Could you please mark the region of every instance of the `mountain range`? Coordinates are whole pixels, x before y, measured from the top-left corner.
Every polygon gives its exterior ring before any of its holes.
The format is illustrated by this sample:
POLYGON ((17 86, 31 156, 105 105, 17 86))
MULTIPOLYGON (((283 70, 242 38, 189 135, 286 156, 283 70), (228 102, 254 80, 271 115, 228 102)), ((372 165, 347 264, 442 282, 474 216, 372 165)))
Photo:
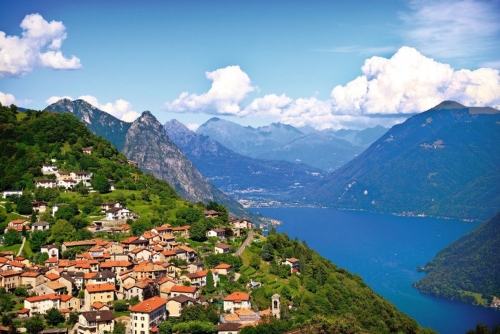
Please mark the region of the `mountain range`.
POLYGON ((469 108, 452 101, 446 101, 431 109, 411 117, 403 123, 392 128, 360 155, 334 172, 313 184, 293 193, 289 200, 304 203, 340 208, 392 213, 407 215, 428 215, 466 219, 486 219, 500 210, 500 140, 500 112, 492 108, 469 108))
POLYGON ((235 123, 217 118, 212 118, 203 124, 196 130, 197 134, 205 135, 237 153, 255 158, 263 159, 282 160, 292 162, 298 162, 330 172, 335 170, 354 158, 388 130, 382 127, 371 128, 359 131, 355 130, 343 130, 335 131, 330 129, 321 131, 316 130, 310 127, 296 128, 290 125, 285 125, 281 123, 273 123, 268 126, 255 128, 251 127, 245 127, 235 123))
POLYGON ((55 111, 61 113, 72 113, 94 133, 107 139, 126 155, 128 159, 136 161, 141 169, 160 179, 166 180, 184 198, 193 202, 201 201, 205 202, 216 201, 227 206, 231 213, 240 216, 255 216, 243 208, 239 203, 223 193, 207 180, 202 175, 167 136, 161 124, 150 112, 146 111, 132 123, 126 123, 82 100, 76 100, 62 99, 46 108, 47 111, 55 111))
POLYGON ((243 192, 248 199, 249 193, 254 193, 258 196, 268 198, 279 197, 292 189, 301 187, 317 180, 327 173, 319 169, 302 164, 276 160, 257 159, 236 153, 209 137, 192 132, 183 124, 176 120, 172 120, 163 125, 167 133, 172 140, 202 173, 206 177, 215 185, 223 191, 236 197, 243 192))

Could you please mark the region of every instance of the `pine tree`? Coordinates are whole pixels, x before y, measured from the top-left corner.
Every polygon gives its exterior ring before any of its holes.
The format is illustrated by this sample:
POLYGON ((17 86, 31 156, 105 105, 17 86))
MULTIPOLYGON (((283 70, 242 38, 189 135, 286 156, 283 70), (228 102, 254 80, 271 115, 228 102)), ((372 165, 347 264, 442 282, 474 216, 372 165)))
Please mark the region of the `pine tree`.
POLYGON ((215 286, 213 274, 210 269, 207 274, 206 283, 204 290, 207 293, 211 293, 215 292, 215 286))

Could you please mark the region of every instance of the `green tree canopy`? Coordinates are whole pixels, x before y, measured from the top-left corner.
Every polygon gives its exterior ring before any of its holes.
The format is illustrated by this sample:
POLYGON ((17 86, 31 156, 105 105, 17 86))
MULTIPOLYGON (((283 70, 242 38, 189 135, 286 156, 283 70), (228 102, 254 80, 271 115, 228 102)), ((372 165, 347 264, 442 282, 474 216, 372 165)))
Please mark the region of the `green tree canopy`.
POLYGON ((52 308, 46 311, 45 317, 47 324, 51 326, 56 326, 60 323, 64 323, 65 319, 64 315, 56 308, 52 308))
POLYGON ((72 225, 66 220, 59 219, 54 225, 51 229, 51 234, 50 241, 52 242, 61 243, 65 241, 72 240, 73 236, 75 235, 76 231, 72 225))
POLYGON ((108 193, 110 190, 110 183, 107 177, 101 174, 95 174, 92 179, 91 184, 94 190, 98 191, 100 193, 108 193))

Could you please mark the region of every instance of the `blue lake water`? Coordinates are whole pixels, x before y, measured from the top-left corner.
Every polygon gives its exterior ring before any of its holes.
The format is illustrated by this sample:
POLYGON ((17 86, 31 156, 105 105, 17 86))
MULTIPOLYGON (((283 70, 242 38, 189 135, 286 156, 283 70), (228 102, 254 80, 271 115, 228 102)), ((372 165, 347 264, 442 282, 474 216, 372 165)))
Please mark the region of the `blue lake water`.
POLYGON ((312 248, 339 266, 360 275, 373 290, 395 304, 397 308, 418 321, 421 326, 433 328, 441 333, 463 333, 474 328, 479 321, 490 326, 500 323, 500 310, 470 305, 421 293, 412 287, 412 283, 426 275, 415 270, 418 265, 423 266, 434 257, 438 251, 476 227, 476 223, 430 218, 402 217, 373 213, 313 208, 260 208, 252 210, 262 213, 264 216, 284 221, 277 231, 287 233, 290 237, 305 241, 312 248))

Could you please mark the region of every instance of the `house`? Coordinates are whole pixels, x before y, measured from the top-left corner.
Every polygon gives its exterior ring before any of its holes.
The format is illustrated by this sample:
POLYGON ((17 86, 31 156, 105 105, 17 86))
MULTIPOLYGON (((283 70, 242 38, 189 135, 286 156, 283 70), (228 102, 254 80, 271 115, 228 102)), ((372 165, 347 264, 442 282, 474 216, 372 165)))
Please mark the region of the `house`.
POLYGON ((136 166, 139 164, 135 161, 131 160, 127 160, 127 164, 129 165, 136 166))
POLYGON ((84 304, 85 309, 90 309, 90 306, 95 302, 99 302, 104 303, 113 302, 115 299, 115 284, 105 283, 103 284, 90 284, 85 287, 84 304))
POLYGON ((44 231, 49 229, 50 228, 50 224, 48 222, 44 221, 41 221, 33 223, 31 227, 31 231, 36 231, 36 230, 40 231, 44 231))
POLYGON ((78 334, 98 334, 107 332, 111 333, 113 331, 115 323, 115 318, 111 310, 102 310, 100 311, 89 311, 80 313, 77 325, 78 330, 78 334))
POLYGON ((239 333, 239 329, 243 326, 241 324, 237 323, 222 323, 218 325, 217 326, 217 334, 237 334, 239 333))
POLYGON ((57 174, 59 171, 57 166, 55 165, 50 164, 46 165, 44 164, 41 169, 42 173, 42 174, 46 175, 51 174, 57 174))
POLYGON ((115 272, 116 273, 121 273, 125 271, 133 269, 134 265, 130 262, 127 260, 109 260, 100 264, 101 271, 102 270, 107 269, 115 272))
POLYGON ((181 295, 192 298, 196 300, 198 297, 198 288, 195 286, 182 286, 176 285, 172 287, 171 286, 170 293, 172 298, 181 295))
POLYGON ((218 217, 218 212, 213 210, 205 210, 204 213, 205 218, 211 218, 213 219, 218 217))
POLYGON ((299 259, 293 258, 286 258, 286 260, 281 264, 288 265, 291 267, 291 273, 294 273, 299 272, 300 267, 300 263, 299 259))
POLYGON ((97 245, 97 243, 95 240, 91 239, 91 240, 70 241, 65 242, 64 241, 61 248, 63 253, 69 249, 76 247, 93 247, 97 245))
POLYGON ((7 290, 13 290, 19 286, 21 285, 21 272, 14 270, 1 270, 0 273, 0 287, 4 287, 7 290))
POLYGON ((25 227, 26 225, 26 229, 29 230, 28 223, 28 221, 21 219, 17 219, 9 222, 4 232, 6 233, 9 229, 15 230, 21 233, 24 225, 25 227))
POLYGON ((98 284, 109 283, 115 285, 116 281, 116 273, 115 273, 110 270, 102 270, 96 273, 91 273, 91 278, 89 279, 89 283, 92 284, 98 284))
POLYGON ((192 305, 196 303, 196 300, 192 298, 188 297, 184 295, 179 295, 179 296, 169 299, 167 303, 167 310, 170 318, 171 317, 177 318, 181 316, 182 309, 188 306, 192 305))
POLYGON ((69 178, 61 178, 63 179, 58 179, 57 184, 58 187, 62 187, 66 189, 66 190, 71 189, 72 189, 76 186, 78 182, 76 180, 69 178))
POLYGON ((61 295, 60 304, 60 306, 61 310, 66 309, 64 310, 75 311, 80 311, 81 305, 81 299, 76 297, 74 297, 71 295, 61 295))
POLYGON ((21 274, 21 285, 28 287, 32 287, 28 290, 31 290, 44 283, 45 281, 44 276, 41 272, 35 271, 26 271, 21 274))
POLYGON ((223 298, 223 309, 225 312, 234 313, 236 309, 237 310, 242 309, 251 309, 251 299, 250 295, 247 294, 242 292, 235 292, 223 298))
POLYGON ((216 228, 218 229, 213 229, 207 232, 207 237, 216 237, 222 239, 226 238, 226 230, 222 228, 216 228))
POLYGON ((19 196, 23 195, 22 194, 22 190, 4 190, 2 193, 2 197, 5 199, 9 197, 14 195, 19 196))
POLYGON ((42 201, 31 201, 34 212, 35 211, 39 213, 43 213, 46 211, 47 207, 47 203, 42 201))
POLYGON ((167 319, 167 312, 166 308, 167 300, 163 299, 159 297, 155 296, 139 303, 134 306, 130 307, 131 331, 135 334, 144 334, 148 333, 151 329, 167 319))
POLYGON ((102 203, 101 204, 101 211, 104 212, 105 212, 110 209, 115 208, 120 208, 121 206, 122 205, 118 202, 104 202, 102 203))
POLYGON ((36 314, 45 314, 49 309, 54 308, 61 309, 60 305, 61 295, 55 293, 47 294, 32 297, 24 298, 24 308, 30 310, 31 315, 36 314))
POLYGON ((177 227, 172 228, 172 233, 177 236, 184 237, 189 237, 189 234, 190 226, 186 225, 187 226, 177 227))
POLYGON ((236 218, 232 219, 231 219, 229 223, 231 227, 234 236, 239 237, 241 236, 244 230, 246 230, 251 229, 252 225, 251 221, 247 219, 243 219, 236 218))
POLYGON ((139 297, 137 298, 142 301, 143 299, 143 293, 148 284, 147 282, 132 282, 130 283, 125 283, 122 288, 123 290, 124 299, 128 299, 129 300, 135 297, 139 297))
POLYGON ((226 275, 226 276, 230 274, 232 266, 228 264, 223 263, 221 264, 220 264, 213 268, 217 271, 217 273, 220 275, 226 275))
POLYGON ((82 152, 85 154, 87 154, 91 155, 92 151, 92 147, 84 147, 86 148, 82 148, 82 152))
POLYGON ((215 253, 217 254, 221 254, 230 253, 231 249, 231 246, 226 244, 220 243, 219 243, 215 245, 215 253))
POLYGON ((134 218, 134 214, 130 210, 120 207, 114 207, 107 210, 106 211, 106 217, 102 220, 123 220, 130 219, 134 218))
POLYGON ((35 182, 35 187, 50 188, 55 188, 57 185, 57 183, 55 179, 40 179, 35 182))
POLYGON ((69 288, 63 283, 58 280, 53 280, 55 281, 47 281, 44 283, 38 286, 34 289, 34 292, 38 294, 52 294, 56 293, 63 294, 68 292, 71 293, 71 289, 67 289, 69 288))
POLYGON ((82 182, 81 183, 86 186, 89 187, 91 186, 91 180, 93 175, 92 173, 88 173, 85 171, 79 171, 77 172, 71 172, 70 174, 71 178, 77 182, 78 183, 82 182))

